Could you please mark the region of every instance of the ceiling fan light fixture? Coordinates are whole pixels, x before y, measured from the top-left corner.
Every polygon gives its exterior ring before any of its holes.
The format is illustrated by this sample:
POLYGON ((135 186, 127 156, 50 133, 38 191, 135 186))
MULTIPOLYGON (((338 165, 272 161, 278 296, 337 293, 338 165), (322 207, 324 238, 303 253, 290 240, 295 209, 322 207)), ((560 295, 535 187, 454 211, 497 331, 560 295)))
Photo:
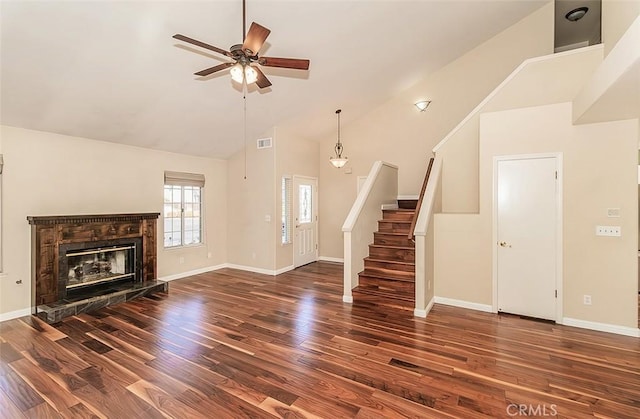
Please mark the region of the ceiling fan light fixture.
POLYGON ((247 84, 251 84, 256 82, 258 78, 258 74, 256 70, 251 66, 247 65, 246 67, 245 65, 244 72, 245 80, 247 84))
POLYGON ((565 19, 570 20, 568 21, 574 22, 579 20, 583 18, 589 10, 588 7, 580 7, 570 11, 565 15, 565 19))
POLYGON ((238 83, 243 83, 244 77, 244 71, 243 66, 239 63, 238 63, 231 67, 230 72, 230 73, 232 80, 238 83))

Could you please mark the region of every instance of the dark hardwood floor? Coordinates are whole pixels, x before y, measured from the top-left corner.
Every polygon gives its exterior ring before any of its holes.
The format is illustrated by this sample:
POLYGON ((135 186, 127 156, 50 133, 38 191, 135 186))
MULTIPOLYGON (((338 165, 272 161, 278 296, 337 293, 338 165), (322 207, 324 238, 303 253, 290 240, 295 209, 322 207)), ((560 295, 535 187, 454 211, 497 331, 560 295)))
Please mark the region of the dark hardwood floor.
POLYGON ((172 282, 169 295, 160 294, 70 318, 52 327, 31 316, 0 323, 0 418, 94 417, 133 418, 321 417, 325 418, 454 417, 462 418, 538 416, 640 418, 640 339, 588 331, 542 322, 436 305, 426 319, 415 318, 410 311, 383 305, 384 301, 369 300, 351 305, 342 303, 342 265, 320 262, 274 277, 226 269, 172 282))

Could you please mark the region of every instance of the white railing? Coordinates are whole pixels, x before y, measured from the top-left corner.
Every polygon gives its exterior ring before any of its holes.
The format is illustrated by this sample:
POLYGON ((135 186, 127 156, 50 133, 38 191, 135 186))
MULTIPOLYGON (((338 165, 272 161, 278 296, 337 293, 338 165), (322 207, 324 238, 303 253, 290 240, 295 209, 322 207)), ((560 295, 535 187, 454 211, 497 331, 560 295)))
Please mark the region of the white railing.
POLYGON ((442 158, 436 156, 428 180, 421 209, 418 215, 414 231, 415 239, 415 303, 414 316, 425 317, 433 305, 434 289, 434 213, 441 211, 441 186, 442 158))
POLYGON ((358 273, 364 269, 364 258, 368 256, 368 245, 373 242, 373 234, 377 229, 377 222, 380 218, 382 205, 396 204, 398 193, 398 167, 394 165, 377 160, 373 165, 368 176, 357 197, 342 227, 344 242, 344 283, 343 302, 353 303, 352 291, 358 284, 358 273))

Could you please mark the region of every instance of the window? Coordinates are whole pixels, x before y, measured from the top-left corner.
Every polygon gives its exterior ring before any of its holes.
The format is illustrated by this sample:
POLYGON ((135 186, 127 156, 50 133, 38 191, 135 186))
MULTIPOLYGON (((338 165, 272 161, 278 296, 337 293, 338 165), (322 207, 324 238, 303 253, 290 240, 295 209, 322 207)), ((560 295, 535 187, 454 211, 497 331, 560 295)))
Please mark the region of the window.
POLYGON ((175 172, 165 172, 164 199, 164 248, 171 248, 194 245, 202 243, 202 189, 204 185, 204 176, 196 174, 175 172))
POLYGON ((291 209, 292 197, 292 179, 289 177, 283 177, 281 187, 281 209, 282 207, 281 216, 282 227, 281 234, 281 244, 291 244, 291 218, 292 213, 291 209))
POLYGON ((307 223, 311 223, 313 215, 312 212, 312 185, 301 184, 299 187, 299 203, 298 207, 299 211, 298 218, 300 224, 307 223))

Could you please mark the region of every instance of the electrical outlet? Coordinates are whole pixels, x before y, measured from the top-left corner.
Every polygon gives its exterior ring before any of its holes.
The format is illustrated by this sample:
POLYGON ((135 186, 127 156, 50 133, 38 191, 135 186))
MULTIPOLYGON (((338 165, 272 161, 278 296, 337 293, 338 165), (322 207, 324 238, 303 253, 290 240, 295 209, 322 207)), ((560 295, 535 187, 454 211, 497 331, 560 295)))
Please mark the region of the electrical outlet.
POLYGON ((431 281, 429 280, 427 284, 428 288, 428 292, 431 288, 431 281))
POLYGON ((179 257, 179 264, 184 264, 184 257, 179 257))
POLYGON ((617 237, 621 236, 621 227, 619 226, 596 226, 596 236, 606 236, 617 237))
POLYGON ((586 305, 590 305, 592 304, 591 295, 583 295, 583 304, 586 305))
POLYGON ((208 252, 207 256, 208 258, 212 258, 212 253, 210 252, 208 252))

